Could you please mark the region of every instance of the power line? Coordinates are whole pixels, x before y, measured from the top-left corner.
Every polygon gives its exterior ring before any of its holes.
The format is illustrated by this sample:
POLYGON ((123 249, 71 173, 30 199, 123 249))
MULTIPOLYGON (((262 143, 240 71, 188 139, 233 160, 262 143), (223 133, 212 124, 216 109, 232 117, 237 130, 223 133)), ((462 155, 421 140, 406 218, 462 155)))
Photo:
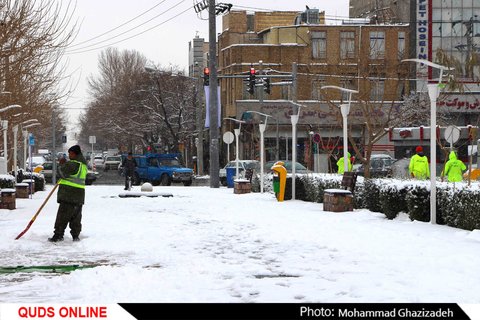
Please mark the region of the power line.
POLYGON ((91 38, 75 44, 71 45, 71 47, 76 47, 80 45, 91 41, 101 37, 118 29, 122 27, 139 18, 149 12, 163 3, 168 0, 163 0, 154 6, 148 9, 140 14, 129 20, 121 24, 116 27, 105 32, 101 34, 91 38))
POLYGON ((132 28, 115 36, 109 38, 87 46, 80 48, 74 49, 70 51, 66 51, 66 54, 74 54, 87 52, 96 50, 104 48, 133 38, 145 33, 166 23, 183 14, 192 8, 192 6, 188 7, 187 9, 172 17, 154 26, 143 31, 121 40, 102 46, 90 49, 87 49, 97 45, 101 45, 101 44, 114 39, 140 27, 155 19, 173 9, 178 6, 186 0, 183 0, 161 13, 143 23, 132 28))
MULTIPOLYGON (((277 11, 292 11, 292 10, 282 10, 271 9, 252 7, 235 5, 234 4, 233 8, 241 8, 253 10, 264 11, 270 12, 277 11)), ((342 16, 339 16, 323 15, 326 17, 344 18, 346 18, 347 19, 351 17, 342 16)), ((299 14, 300 13, 303 11, 298 10, 299 14)), ((298 11, 297 10, 293 10, 294 11, 298 11)))

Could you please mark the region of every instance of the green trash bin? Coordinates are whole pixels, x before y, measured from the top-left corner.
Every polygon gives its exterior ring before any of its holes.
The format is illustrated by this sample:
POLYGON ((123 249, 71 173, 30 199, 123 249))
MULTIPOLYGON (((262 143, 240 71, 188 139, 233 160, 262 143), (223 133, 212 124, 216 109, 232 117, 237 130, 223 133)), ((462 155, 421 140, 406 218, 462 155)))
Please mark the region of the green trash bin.
POLYGON ((273 178, 273 190, 275 194, 279 193, 280 191, 280 181, 279 176, 275 175, 273 178))

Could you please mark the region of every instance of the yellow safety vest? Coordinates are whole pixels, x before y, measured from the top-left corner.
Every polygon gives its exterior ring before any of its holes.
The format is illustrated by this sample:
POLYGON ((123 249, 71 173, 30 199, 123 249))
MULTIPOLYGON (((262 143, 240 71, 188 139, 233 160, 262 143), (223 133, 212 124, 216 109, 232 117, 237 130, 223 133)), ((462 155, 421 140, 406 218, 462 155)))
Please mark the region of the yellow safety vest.
POLYGON ((79 168, 77 173, 73 175, 71 175, 67 178, 64 178, 60 179, 59 184, 64 185, 65 185, 77 188, 85 189, 85 182, 87 174, 88 169, 86 165, 83 163, 75 160, 71 160, 69 161, 75 162, 79 164, 79 168))

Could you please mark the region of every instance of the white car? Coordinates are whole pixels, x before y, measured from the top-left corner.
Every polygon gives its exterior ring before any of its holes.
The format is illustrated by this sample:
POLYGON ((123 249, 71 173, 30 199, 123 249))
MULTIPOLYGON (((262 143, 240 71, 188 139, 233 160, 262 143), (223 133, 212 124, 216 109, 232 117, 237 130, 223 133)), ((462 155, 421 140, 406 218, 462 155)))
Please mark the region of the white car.
POLYGON ((107 156, 104 163, 104 170, 107 171, 111 169, 118 170, 119 165, 121 164, 122 160, 121 156, 107 156))
POLYGON ((93 164, 94 164, 96 170, 103 169, 104 167, 104 158, 100 155, 96 155, 93 160, 93 164))
MULTIPOLYGON (((239 175, 240 175, 247 169, 252 169, 257 171, 258 173, 260 170, 260 162, 256 160, 239 160, 239 175)), ((226 169, 229 168, 236 168, 236 161, 231 161, 226 164, 224 168, 220 169, 219 174, 219 178, 220 182, 223 186, 227 186, 227 180, 226 169)))

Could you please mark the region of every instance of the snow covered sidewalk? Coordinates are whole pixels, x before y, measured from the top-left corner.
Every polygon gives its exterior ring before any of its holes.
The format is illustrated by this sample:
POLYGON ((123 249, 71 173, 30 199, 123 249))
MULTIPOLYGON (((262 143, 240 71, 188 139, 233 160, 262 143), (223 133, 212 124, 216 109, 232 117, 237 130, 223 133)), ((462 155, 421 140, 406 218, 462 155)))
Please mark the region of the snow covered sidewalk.
POLYGON ((473 232, 419 222, 412 222, 403 214, 393 221, 387 220, 384 215, 365 210, 343 213, 323 212, 321 204, 296 201, 277 202, 273 195, 255 193, 235 195, 232 189, 201 187, 155 187, 154 192, 172 193, 174 197, 119 198, 124 186, 87 185, 87 198, 83 213, 83 229, 80 242, 72 242, 68 230, 62 243, 51 244, 46 239, 52 235, 57 206, 55 194, 28 232, 20 240, 13 240, 26 225, 50 190, 35 193, 32 199, 17 199, 17 210, 0 210, 0 267, 62 265, 95 266, 66 273, 22 272, 0 274, 0 302, 65 302, 88 303, 143 302, 447 302, 480 303, 478 288, 480 284, 480 231, 473 232))

